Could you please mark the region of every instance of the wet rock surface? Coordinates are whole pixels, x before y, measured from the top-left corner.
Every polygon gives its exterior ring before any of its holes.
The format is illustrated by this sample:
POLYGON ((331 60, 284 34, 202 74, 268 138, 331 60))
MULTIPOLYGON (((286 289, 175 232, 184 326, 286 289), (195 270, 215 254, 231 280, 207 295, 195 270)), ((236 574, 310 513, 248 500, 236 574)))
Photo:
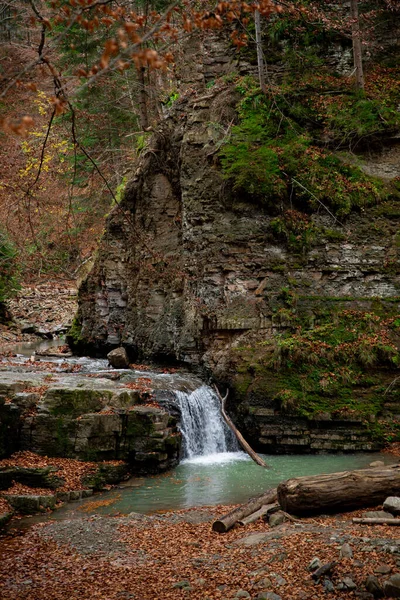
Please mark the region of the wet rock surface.
POLYGON ((49 456, 62 456, 87 460, 127 460, 135 472, 142 473, 155 473, 174 466, 178 460, 180 445, 180 436, 176 427, 176 418, 171 416, 159 403, 165 399, 167 405, 173 389, 192 391, 202 384, 199 380, 185 373, 144 372, 131 370, 119 371, 117 379, 109 378, 102 361, 87 361, 68 359, 60 364, 79 368, 88 366, 86 372, 69 374, 57 372, 59 362, 48 363, 37 360, 33 363, 25 359, 15 363, 8 360, 0 364, 0 457, 7 456, 18 450, 29 450, 49 456), (51 366, 41 371, 42 364, 51 366))

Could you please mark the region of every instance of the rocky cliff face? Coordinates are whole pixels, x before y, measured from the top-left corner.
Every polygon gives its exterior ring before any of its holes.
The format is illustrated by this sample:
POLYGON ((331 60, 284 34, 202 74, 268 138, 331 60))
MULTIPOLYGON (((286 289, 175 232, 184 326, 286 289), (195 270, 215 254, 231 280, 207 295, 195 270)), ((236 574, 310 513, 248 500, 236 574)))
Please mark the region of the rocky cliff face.
MULTIPOLYGON (((373 410, 370 405, 349 425, 344 436, 326 440, 327 431, 337 436, 336 425, 328 422, 344 414, 324 417, 317 438, 310 433, 310 425, 317 413, 327 413, 324 403, 306 415, 299 436, 291 428, 298 418, 286 414, 291 411, 279 395, 285 383, 272 362, 244 355, 242 345, 251 351, 267 345, 271 349, 283 333, 300 324, 308 330, 327 322, 340 322, 341 315, 353 310, 357 322, 357 314, 371 313, 394 318, 400 309, 400 246, 398 232, 400 209, 396 199, 351 216, 341 224, 322 208, 311 217, 314 234, 312 244, 292 243, 272 226, 281 207, 269 211, 233 193, 222 176, 216 154, 235 118, 235 106, 238 99, 234 88, 223 79, 207 90, 204 85, 210 78, 233 69, 231 60, 221 48, 212 54, 206 49, 195 55, 208 57, 202 65, 197 65, 198 91, 189 90, 176 104, 151 138, 120 205, 111 211, 94 269, 80 288, 80 307, 69 339, 76 349, 103 352, 122 343, 132 355, 205 366, 220 380, 232 385, 234 410, 258 448, 272 450, 277 445, 288 451, 292 446, 299 450, 372 448, 371 435, 378 435, 368 424, 379 414, 386 415, 392 424, 393 415, 400 413, 395 389, 382 400, 385 388, 395 377, 393 362, 377 361, 373 383, 359 380, 351 385, 350 400, 338 406, 352 411, 352 401, 379 396, 381 400, 373 410), (274 415, 281 420, 268 428, 274 415), (292 425, 282 422, 282 416, 293 420, 292 425)), ((395 140, 378 157, 365 157, 366 167, 389 179, 400 175, 398 160, 400 152, 395 140)), ((327 395, 321 387, 320 396, 335 405, 334 392, 327 395)), ((400 339, 394 331, 389 343, 396 345, 400 339)))

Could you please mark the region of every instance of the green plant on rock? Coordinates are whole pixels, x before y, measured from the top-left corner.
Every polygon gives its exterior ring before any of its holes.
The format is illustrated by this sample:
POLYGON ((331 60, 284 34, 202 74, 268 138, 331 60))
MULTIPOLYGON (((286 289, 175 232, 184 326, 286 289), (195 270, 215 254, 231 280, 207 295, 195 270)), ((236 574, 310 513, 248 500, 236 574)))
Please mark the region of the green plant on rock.
MULTIPOLYGON (((398 364, 400 355, 396 344, 399 316, 379 315, 371 311, 339 310, 319 314, 318 319, 308 320, 300 317, 296 306, 291 301, 290 318, 285 321, 286 332, 249 347, 242 347, 235 350, 240 356, 237 366, 238 387, 245 381, 253 396, 268 397, 273 406, 285 412, 312 419, 322 413, 329 413, 335 418, 347 418, 368 421, 371 415, 379 415, 389 397, 384 398, 382 383, 398 364)), ((287 297, 290 290, 283 288, 280 301, 288 306, 287 297)), ((397 402, 396 389, 390 388, 391 402, 397 402)), ((241 398, 247 399, 248 390, 239 390, 241 398)))
POLYGON ((270 226, 273 233, 277 238, 283 240, 294 250, 303 250, 309 248, 316 238, 317 229, 308 215, 292 209, 283 212, 282 217, 277 217, 271 221, 270 226))
MULTIPOLYGON (((342 115, 334 115, 334 104, 324 98, 314 104, 309 102, 310 90, 306 87, 295 90, 289 85, 281 85, 279 90, 269 95, 261 94, 254 80, 246 76, 238 81, 236 88, 242 96, 237 108, 240 123, 231 128, 230 136, 219 152, 224 177, 231 182, 234 190, 248 201, 253 201, 276 210, 279 205, 291 204, 292 208, 308 212, 325 208, 339 217, 344 217, 354 209, 361 209, 378 203, 391 195, 388 187, 379 180, 368 176, 357 166, 346 162, 346 158, 318 145, 318 138, 325 127, 338 145, 342 145, 344 133, 342 126, 342 115)), ((354 141, 377 132, 372 125, 376 115, 376 100, 368 101, 347 93, 344 97, 356 119, 360 107, 372 114, 365 124, 365 128, 350 126, 354 141)), ((392 128, 395 122, 393 117, 392 128)))

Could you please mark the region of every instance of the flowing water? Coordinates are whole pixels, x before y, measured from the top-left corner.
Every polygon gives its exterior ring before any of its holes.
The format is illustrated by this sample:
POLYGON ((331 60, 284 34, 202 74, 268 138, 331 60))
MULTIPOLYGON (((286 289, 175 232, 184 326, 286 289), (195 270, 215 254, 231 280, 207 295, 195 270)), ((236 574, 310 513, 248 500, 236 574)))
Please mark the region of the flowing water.
MULTIPOLYGON (((374 460, 384 460, 387 465, 396 461, 390 457, 379 454, 354 454, 262 456, 270 468, 265 469, 257 465, 245 454, 238 449, 236 440, 222 419, 219 400, 213 390, 191 375, 183 372, 171 373, 128 370, 119 371, 120 382, 115 383, 103 378, 110 374, 115 374, 117 370, 110 370, 107 360, 72 357, 63 359, 47 358, 43 359, 60 365, 60 373, 56 374, 58 386, 85 386, 89 375, 98 374, 98 379, 88 378, 92 385, 117 385, 145 376, 151 379, 151 387, 160 392, 160 397, 166 396, 168 406, 172 403, 180 416, 180 426, 183 440, 182 459, 179 465, 170 472, 158 476, 134 478, 109 492, 66 505, 48 517, 32 517, 27 521, 73 518, 93 514, 127 514, 131 512, 151 513, 160 511, 210 505, 240 503, 292 477, 354 469, 365 467, 374 460), (65 371, 66 366, 80 365, 79 374, 65 371)), ((6 358, 0 364, 1 376, 15 378, 15 371, 20 379, 27 368, 27 376, 31 377, 36 367, 28 360, 33 350, 42 350, 58 344, 42 342, 40 347, 18 348, 20 355, 12 359, 14 366, 10 367, 6 358)))
POLYGON ((223 420, 221 414, 221 408, 219 399, 213 390, 207 386, 202 386, 191 393, 176 391, 176 403, 181 415, 180 424, 183 440, 183 456, 188 459, 202 459, 206 457, 238 450, 235 438, 223 420))
POLYGON ((359 454, 262 456, 270 468, 265 469, 257 465, 244 453, 239 451, 235 440, 221 417, 219 399, 210 387, 202 386, 192 392, 175 392, 177 406, 181 414, 181 428, 183 439, 183 458, 177 468, 163 475, 133 479, 110 492, 67 505, 51 516, 56 519, 72 518, 89 514, 128 514, 132 512, 149 513, 200 506, 240 503, 255 495, 275 486, 280 482, 292 477, 354 469, 365 467, 374 460, 383 460, 388 464, 395 461, 390 457, 375 453, 359 454))

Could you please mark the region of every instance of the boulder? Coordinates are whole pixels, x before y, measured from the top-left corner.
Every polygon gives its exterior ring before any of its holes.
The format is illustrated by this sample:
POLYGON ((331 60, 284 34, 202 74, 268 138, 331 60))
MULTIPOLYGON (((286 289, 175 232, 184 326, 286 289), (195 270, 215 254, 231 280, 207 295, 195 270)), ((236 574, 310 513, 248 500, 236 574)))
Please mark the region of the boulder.
POLYGON ((384 510, 393 515, 399 515, 400 513, 400 497, 396 497, 392 496, 386 499, 383 505, 384 510))
POLYGON ((125 369, 129 368, 129 359, 125 349, 126 348, 120 347, 113 350, 107 354, 107 357, 111 366, 117 369, 125 369))

